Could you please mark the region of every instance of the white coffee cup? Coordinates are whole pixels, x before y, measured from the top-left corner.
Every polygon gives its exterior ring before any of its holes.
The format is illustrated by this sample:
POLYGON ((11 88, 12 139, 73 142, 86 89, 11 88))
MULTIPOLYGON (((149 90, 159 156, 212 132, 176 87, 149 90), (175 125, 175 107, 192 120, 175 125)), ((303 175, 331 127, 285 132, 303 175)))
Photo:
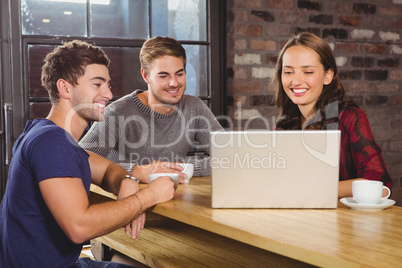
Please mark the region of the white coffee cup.
POLYGON ((360 204, 377 204, 386 199, 390 196, 391 192, 389 188, 383 185, 384 184, 380 181, 379 181, 357 180, 359 181, 353 181, 352 186, 353 197, 356 202, 360 204), (383 189, 387 189, 388 190, 388 194, 385 198, 382 197, 383 193, 383 189))
POLYGON ((174 183, 174 189, 176 190, 178 186, 179 182, 179 174, 173 173, 153 173, 148 176, 149 182, 150 182, 155 179, 164 176, 169 176, 172 180, 174 183))
POLYGON ((186 177, 185 182, 189 182, 189 181, 192 177, 194 173, 194 164, 190 163, 181 163, 177 164, 181 166, 182 168, 183 166, 183 171, 181 171, 187 175, 187 179, 186 177))

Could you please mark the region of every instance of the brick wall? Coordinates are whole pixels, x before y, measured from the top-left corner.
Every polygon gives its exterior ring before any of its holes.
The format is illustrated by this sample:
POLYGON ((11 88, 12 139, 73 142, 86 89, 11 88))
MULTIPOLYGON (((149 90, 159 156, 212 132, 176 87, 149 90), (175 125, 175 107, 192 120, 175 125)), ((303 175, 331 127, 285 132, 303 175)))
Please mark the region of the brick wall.
POLYGON ((341 77, 348 94, 352 95, 368 116, 375 139, 382 149, 385 162, 394 181, 393 197, 402 207, 402 35, 402 0, 248 0, 227 0, 227 76, 228 114, 237 129, 252 128, 265 128, 270 122, 270 128, 278 111, 273 102, 275 89, 269 84, 274 73, 277 55, 286 40, 296 32, 304 30, 313 32, 327 41, 334 50, 341 77))

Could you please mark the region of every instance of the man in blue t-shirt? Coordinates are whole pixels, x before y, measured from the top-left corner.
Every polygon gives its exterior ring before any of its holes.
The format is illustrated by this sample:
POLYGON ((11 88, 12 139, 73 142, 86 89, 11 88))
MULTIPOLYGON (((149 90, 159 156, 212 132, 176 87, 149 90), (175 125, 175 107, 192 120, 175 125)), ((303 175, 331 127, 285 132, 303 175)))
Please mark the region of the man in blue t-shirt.
POLYGON ((46 56, 42 72, 42 84, 49 94, 52 106, 51 110, 47 118, 27 122, 24 132, 15 143, 13 150, 13 158, 10 166, 7 187, 0 208, 0 267, 74 267, 79 256, 83 242, 110 232, 124 226, 133 238, 137 237, 145 222, 145 210, 157 203, 169 201, 173 197, 174 191, 173 183, 169 177, 162 177, 152 182, 143 190, 139 191, 138 180, 118 165, 93 153, 84 151, 77 143, 89 121, 104 120, 104 108, 112 97, 108 67, 110 61, 101 49, 88 43, 75 40, 60 46, 46 56), (118 196, 118 201, 93 205, 89 204, 88 195, 91 182, 118 196))

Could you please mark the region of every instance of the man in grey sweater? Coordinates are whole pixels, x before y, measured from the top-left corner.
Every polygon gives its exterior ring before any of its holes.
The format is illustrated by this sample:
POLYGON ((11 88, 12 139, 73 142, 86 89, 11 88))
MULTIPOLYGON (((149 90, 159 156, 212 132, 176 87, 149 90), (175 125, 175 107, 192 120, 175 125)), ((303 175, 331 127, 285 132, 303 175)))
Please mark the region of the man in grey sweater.
POLYGON ((148 87, 147 91, 138 90, 119 99, 105 108, 106 119, 102 122, 96 122, 80 142, 81 147, 105 157, 114 162, 118 163, 131 173, 142 182, 147 183, 149 174, 166 172, 179 174, 182 179, 187 178, 178 162, 189 162, 195 164, 194 176, 206 176, 210 175, 209 155, 210 151, 210 141, 209 132, 223 130, 221 126, 210 110, 199 98, 184 94, 186 86, 186 59, 185 50, 177 40, 167 37, 155 37, 147 40, 140 51, 141 74, 148 87), (205 152, 208 156, 203 158, 189 157, 188 153, 194 150, 205 152))

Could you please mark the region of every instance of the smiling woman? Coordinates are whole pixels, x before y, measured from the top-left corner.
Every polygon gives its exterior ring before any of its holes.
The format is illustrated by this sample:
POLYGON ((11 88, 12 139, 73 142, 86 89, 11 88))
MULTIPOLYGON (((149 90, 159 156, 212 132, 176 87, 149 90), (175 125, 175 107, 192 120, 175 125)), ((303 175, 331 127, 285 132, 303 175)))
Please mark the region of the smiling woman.
POLYGON ((319 55, 314 50, 304 46, 294 46, 289 48, 283 56, 283 61, 282 82, 286 95, 291 99, 294 104, 297 104, 302 115, 302 125, 307 117, 314 112, 316 104, 323 90, 323 85, 327 85, 332 81, 334 73, 333 69, 324 69, 324 67, 320 60, 319 55))
POLYGON ((340 80, 334 55, 330 47, 325 41, 313 34, 305 32, 300 33, 289 40, 280 52, 278 58, 274 83, 276 87, 276 103, 280 110, 276 125, 277 130, 301 129, 310 130, 319 129, 323 130, 336 129, 342 130, 341 140, 340 179, 338 197, 352 197, 352 181, 364 179, 381 181, 390 188, 392 188, 392 181, 387 170, 379 147, 374 140, 367 117, 363 111, 351 100, 346 97, 344 88, 340 80))

